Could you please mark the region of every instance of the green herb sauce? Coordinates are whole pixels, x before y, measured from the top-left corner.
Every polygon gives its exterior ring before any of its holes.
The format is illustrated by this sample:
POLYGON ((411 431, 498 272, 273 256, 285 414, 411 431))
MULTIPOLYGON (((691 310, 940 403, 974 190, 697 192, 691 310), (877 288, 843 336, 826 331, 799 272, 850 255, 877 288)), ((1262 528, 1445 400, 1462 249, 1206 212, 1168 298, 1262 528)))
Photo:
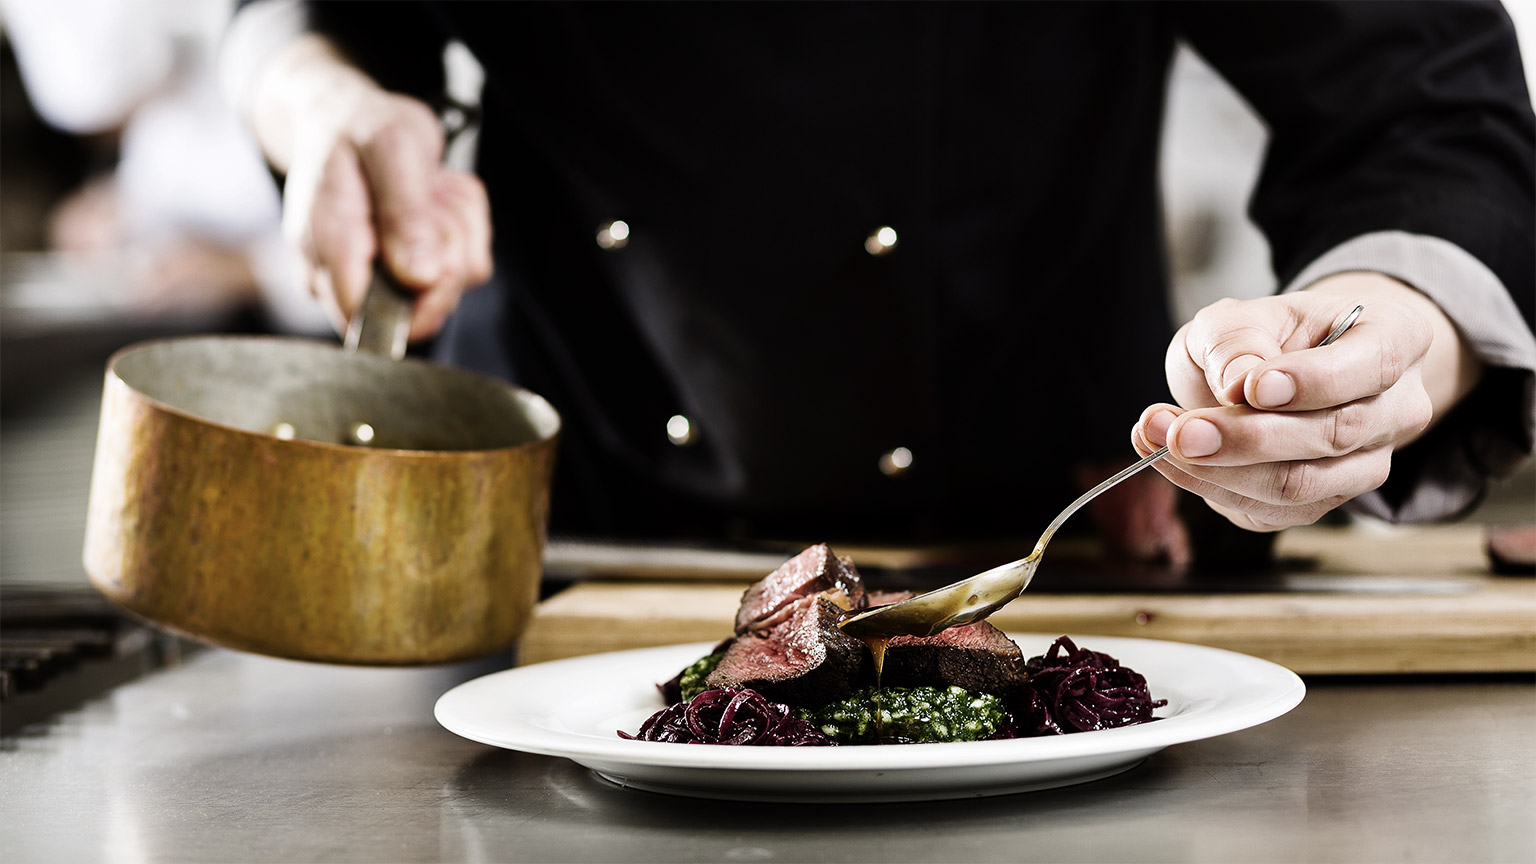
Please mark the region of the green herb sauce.
POLYGON ((704 684, 705 680, 718 665, 724 652, 707 655, 694 662, 681 673, 680 682, 681 694, 683 702, 691 701, 694 697, 708 689, 704 684))
POLYGON ((941 688, 927 687, 879 689, 867 688, 848 698, 814 710, 797 709, 795 714, 815 725, 826 735, 841 744, 867 744, 899 742, 916 743, 981 740, 996 732, 1004 716, 1004 705, 999 697, 988 693, 972 694, 959 687, 941 688))

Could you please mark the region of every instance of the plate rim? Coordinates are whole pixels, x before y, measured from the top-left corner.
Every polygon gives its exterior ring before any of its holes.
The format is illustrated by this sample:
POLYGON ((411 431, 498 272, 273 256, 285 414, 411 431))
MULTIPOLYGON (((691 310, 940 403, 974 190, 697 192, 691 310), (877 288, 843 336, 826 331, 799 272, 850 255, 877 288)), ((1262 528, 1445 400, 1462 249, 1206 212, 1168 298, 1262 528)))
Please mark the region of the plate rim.
MULTIPOLYGON (((458 684, 441 695, 434 705, 434 718, 449 732, 490 746, 569 759, 580 764, 596 761, 666 769, 787 772, 905 771, 988 766, 1009 763, 1039 764, 1138 751, 1155 752, 1173 745, 1207 739, 1260 725, 1288 713, 1305 698, 1306 687, 1300 676, 1280 664, 1227 649, 1193 643, 1122 636, 1066 634, 1079 646, 1119 657, 1125 646, 1150 645, 1162 650, 1218 658, 1269 679, 1268 697, 1209 713, 1177 714, 1134 726, 1065 735, 991 741, 934 743, 919 745, 870 745, 830 748, 703 747, 678 743, 633 741, 619 738, 615 729, 612 739, 528 726, 529 736, 487 735, 453 716, 458 703, 517 678, 616 662, 640 662, 652 656, 706 652, 718 642, 690 642, 581 655, 492 672, 458 684)), ((1042 639, 1047 646, 1061 634, 1007 632, 1019 644, 1042 639)))

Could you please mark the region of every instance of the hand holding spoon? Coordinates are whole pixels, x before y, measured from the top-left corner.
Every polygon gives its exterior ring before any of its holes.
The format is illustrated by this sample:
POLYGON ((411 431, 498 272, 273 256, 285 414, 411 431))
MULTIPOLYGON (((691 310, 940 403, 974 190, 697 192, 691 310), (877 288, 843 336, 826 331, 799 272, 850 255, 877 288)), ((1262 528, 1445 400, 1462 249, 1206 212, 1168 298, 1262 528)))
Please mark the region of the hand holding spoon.
MULTIPOLYGON (((879 639, 898 635, 929 636, 948 628, 972 623, 985 618, 1021 594, 1031 581, 1046 547, 1056 531, 1071 515, 1103 492, 1166 456, 1170 450, 1164 446, 1089 490, 1066 507, 1047 527, 1029 556, 907 600, 869 610, 848 618, 839 625, 844 632, 860 638, 879 639)), ((1355 323, 1364 309, 1358 306, 1319 343, 1319 347, 1331 344, 1355 323)))

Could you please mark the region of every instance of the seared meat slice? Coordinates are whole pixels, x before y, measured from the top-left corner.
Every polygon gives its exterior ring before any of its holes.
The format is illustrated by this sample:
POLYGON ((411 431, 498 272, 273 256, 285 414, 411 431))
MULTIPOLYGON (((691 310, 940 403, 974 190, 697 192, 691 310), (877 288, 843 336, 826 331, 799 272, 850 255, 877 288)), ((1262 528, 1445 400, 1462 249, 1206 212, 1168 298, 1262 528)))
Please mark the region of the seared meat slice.
POLYGON ((862 641, 843 633, 837 626, 847 608, 846 594, 835 589, 798 599, 785 608, 779 622, 766 631, 750 633, 734 640, 704 684, 710 688, 751 688, 771 700, 799 707, 817 707, 848 696, 868 677, 871 661, 868 649, 862 641))
POLYGON ((900 591, 893 591, 878 590, 866 592, 863 596, 862 601, 854 607, 863 610, 896 603, 917 596, 917 592, 904 590, 900 591))
POLYGON ((1023 686, 1027 680, 1024 658, 1019 647, 1001 631, 984 620, 970 625, 951 628, 929 637, 898 636, 891 639, 886 650, 881 681, 883 687, 937 686, 958 686, 973 692, 989 692, 1003 695, 1023 686))
MULTIPOLYGON (((666 704, 670 706, 683 701, 683 678, 692 668, 696 664, 690 664, 667 681, 657 684, 657 688, 666 704)), ((724 653, 735 640, 732 636, 719 643, 710 651, 708 656, 724 653)), ((702 662, 703 658, 697 662, 702 662)))
POLYGON ((784 619, 789 606, 802 598, 831 589, 843 590, 850 602, 856 603, 863 590, 861 579, 850 558, 838 558, 826 544, 817 544, 806 549, 754 584, 744 593, 735 622, 735 631, 738 635, 751 631, 766 631, 784 619))

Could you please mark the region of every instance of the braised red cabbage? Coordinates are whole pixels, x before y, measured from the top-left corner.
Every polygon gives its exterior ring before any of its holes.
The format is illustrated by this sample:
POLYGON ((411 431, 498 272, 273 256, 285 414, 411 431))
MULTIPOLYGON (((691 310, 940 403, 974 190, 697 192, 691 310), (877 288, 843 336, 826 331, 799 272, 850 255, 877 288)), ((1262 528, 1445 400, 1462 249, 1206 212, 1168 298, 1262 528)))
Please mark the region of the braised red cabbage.
POLYGON ((1152 700, 1144 677, 1106 654, 1078 648, 1068 637, 1062 636, 1042 655, 1025 660, 1030 684, 1013 705, 1014 724, 1017 736, 1028 737, 1098 730, 1143 723, 1154 719, 1152 711, 1167 704, 1167 700, 1152 700))
POLYGON ((794 716, 789 706, 770 701, 752 689, 716 689, 702 692, 688 702, 671 705, 648 718, 635 736, 619 730, 618 734, 625 739, 695 744, 777 746, 836 746, 834 742, 809 723, 794 716))

